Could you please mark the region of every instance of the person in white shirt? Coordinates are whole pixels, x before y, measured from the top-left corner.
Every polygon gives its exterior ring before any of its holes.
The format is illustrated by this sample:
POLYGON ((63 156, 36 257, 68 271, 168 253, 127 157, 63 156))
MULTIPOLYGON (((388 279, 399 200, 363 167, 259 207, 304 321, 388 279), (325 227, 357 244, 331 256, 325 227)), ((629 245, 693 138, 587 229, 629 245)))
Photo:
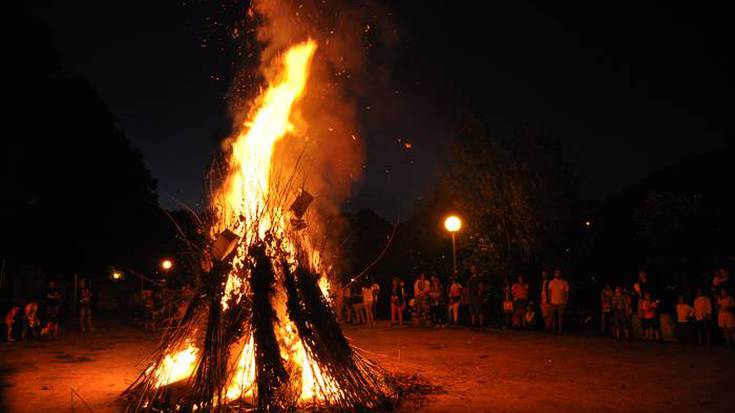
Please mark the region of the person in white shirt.
POLYGON ((567 281, 562 278, 561 272, 558 268, 554 273, 554 279, 549 282, 549 301, 551 305, 551 313, 552 321, 556 323, 555 328, 556 332, 560 334, 563 329, 563 316, 569 297, 569 285, 567 281))
POLYGON ((705 295, 702 288, 697 288, 697 297, 694 302, 694 316, 698 342, 700 344, 710 344, 711 338, 712 304, 710 298, 705 295))
POLYGON ((378 293, 380 289, 379 285, 372 280, 370 277, 362 287, 361 291, 366 319, 367 324, 371 326, 375 326, 375 302, 377 298, 378 293))

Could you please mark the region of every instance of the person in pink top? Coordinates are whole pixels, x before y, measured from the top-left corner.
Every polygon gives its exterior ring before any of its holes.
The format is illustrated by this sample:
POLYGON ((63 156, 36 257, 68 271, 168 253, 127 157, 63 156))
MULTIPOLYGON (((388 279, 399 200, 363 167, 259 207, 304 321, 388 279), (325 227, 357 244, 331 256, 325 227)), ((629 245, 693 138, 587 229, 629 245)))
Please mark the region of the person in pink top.
POLYGON ((718 325, 721 330, 726 343, 729 345, 735 344, 735 316, 733 312, 735 309, 735 301, 726 288, 720 288, 720 295, 717 300, 719 312, 718 315, 718 325))
POLYGON ((526 327, 525 313, 528 302, 528 292, 529 286, 525 281, 523 276, 519 275, 516 282, 511 286, 511 291, 513 302, 513 308, 514 312, 513 319, 513 326, 522 328, 526 327))

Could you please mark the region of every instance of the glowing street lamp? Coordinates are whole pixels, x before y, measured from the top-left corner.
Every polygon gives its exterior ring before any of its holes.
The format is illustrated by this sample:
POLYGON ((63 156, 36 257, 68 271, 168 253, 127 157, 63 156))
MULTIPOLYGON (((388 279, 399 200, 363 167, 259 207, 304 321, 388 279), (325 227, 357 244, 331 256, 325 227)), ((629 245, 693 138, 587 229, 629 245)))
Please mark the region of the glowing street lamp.
POLYGON ((122 273, 118 272, 119 271, 115 271, 112 273, 112 277, 114 280, 118 280, 122 279, 122 273))
POLYGON ((166 272, 167 272, 173 267, 173 263, 172 260, 168 259, 165 259, 161 261, 161 268, 166 272))
POLYGON ((452 238, 452 245, 453 267, 453 273, 456 278, 457 275, 457 267, 456 250, 456 246, 455 233, 461 229, 462 225, 462 221, 457 215, 451 215, 445 218, 444 225, 445 229, 451 234, 452 238))

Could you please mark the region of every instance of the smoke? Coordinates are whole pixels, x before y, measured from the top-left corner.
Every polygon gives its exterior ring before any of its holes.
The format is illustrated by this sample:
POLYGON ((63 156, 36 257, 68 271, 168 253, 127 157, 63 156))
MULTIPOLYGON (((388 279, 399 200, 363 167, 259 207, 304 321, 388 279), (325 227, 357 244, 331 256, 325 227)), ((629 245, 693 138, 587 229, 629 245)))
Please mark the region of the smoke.
POLYGON ((355 183, 362 178, 365 148, 358 120, 359 101, 369 90, 371 72, 368 63, 368 54, 375 44, 391 44, 389 13, 381 6, 372 2, 350 3, 345 1, 321 0, 289 1, 283 0, 254 0, 247 14, 246 24, 255 40, 258 54, 248 54, 258 59, 257 69, 252 67, 241 70, 233 83, 229 97, 236 133, 254 102, 253 83, 263 83, 272 77, 273 60, 289 47, 310 38, 317 42, 318 47, 312 63, 306 93, 293 109, 293 132, 277 143, 272 164, 272 177, 281 180, 292 177, 295 188, 303 188, 315 196, 308 217, 311 235, 325 237, 328 225, 330 233, 334 234, 334 218, 338 216, 342 202, 348 198, 355 183))

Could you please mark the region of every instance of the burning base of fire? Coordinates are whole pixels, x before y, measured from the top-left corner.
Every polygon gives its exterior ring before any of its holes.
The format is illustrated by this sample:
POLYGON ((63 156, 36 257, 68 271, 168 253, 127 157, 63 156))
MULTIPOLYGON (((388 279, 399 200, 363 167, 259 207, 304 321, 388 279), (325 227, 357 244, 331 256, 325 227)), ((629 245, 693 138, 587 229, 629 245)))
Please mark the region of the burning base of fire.
POLYGON ((272 178, 270 171, 275 144, 285 136, 295 137, 290 115, 305 90, 316 43, 308 40, 291 47, 275 61, 268 87, 258 98, 239 135, 227 142, 228 149, 217 189, 211 195, 210 210, 201 221, 203 233, 210 234, 200 246, 187 240, 192 261, 198 263, 189 267, 197 280, 197 295, 180 324, 165 335, 150 364, 126 392, 128 412, 193 411, 256 411, 269 412, 299 410, 360 411, 391 410, 406 387, 351 346, 343 334, 328 301, 328 283, 319 252, 311 246, 308 220, 302 218, 310 197, 292 190, 291 180, 272 178))

